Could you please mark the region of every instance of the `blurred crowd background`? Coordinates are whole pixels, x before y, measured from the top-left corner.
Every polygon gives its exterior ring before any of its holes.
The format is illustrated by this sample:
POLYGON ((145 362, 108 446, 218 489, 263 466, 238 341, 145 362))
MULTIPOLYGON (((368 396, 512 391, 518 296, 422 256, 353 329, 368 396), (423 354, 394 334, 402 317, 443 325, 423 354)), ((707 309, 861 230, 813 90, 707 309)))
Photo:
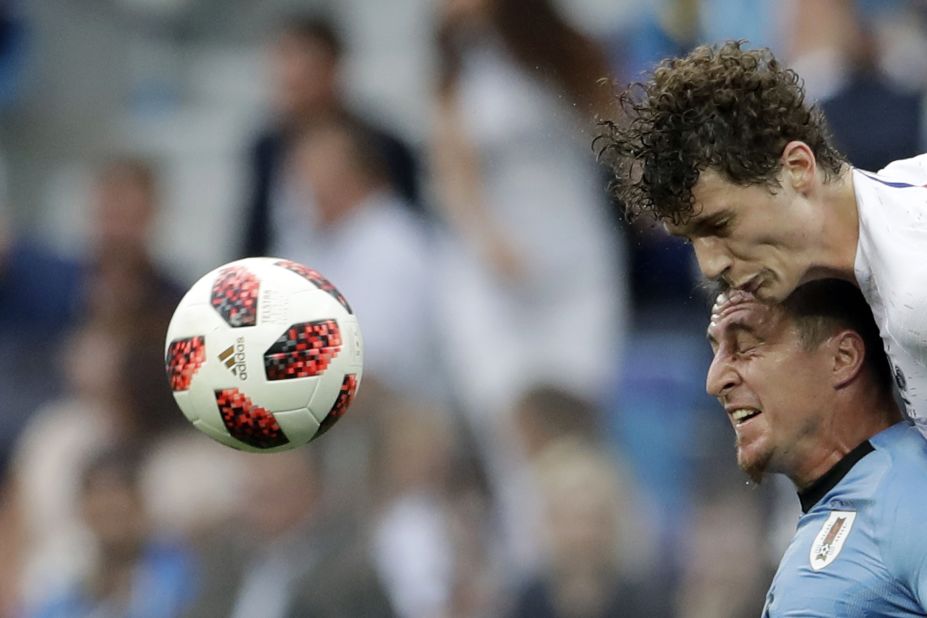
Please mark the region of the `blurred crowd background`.
POLYGON ((707 309, 687 250, 646 221, 627 225, 605 192, 607 177, 594 160, 596 121, 614 114, 605 75, 620 84, 638 79, 659 59, 702 43, 738 37, 771 49, 805 78, 809 98, 824 108, 837 142, 854 165, 869 169, 927 150, 927 3, 914 0, 388 0, 0 0, 0 617, 208 617, 592 618, 616 616, 718 618, 759 615, 768 582, 798 516, 798 502, 787 483, 748 484, 736 468, 729 421, 702 389, 710 351, 704 340, 707 309), (189 427, 173 402, 163 373, 163 337, 173 308, 189 283, 223 262, 249 255, 275 255, 307 263, 329 277, 349 298, 364 329, 368 363, 359 397, 334 432, 307 448, 271 456, 246 455, 220 446, 189 427))

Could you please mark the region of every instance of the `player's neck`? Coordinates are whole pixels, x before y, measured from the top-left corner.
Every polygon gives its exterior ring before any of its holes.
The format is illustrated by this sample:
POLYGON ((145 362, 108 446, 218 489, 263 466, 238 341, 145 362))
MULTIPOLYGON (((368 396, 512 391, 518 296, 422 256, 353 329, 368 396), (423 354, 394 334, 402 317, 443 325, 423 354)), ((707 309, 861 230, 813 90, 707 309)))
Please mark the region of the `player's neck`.
POLYGON ((848 165, 843 168, 838 176, 819 186, 819 198, 824 218, 823 237, 816 240, 822 248, 821 253, 815 261, 811 278, 815 279, 829 277, 844 279, 856 283, 854 271, 859 232, 858 214, 852 170, 848 165))
POLYGON ((876 389, 867 391, 873 395, 869 397, 864 393, 857 397, 850 397, 850 402, 845 409, 849 414, 839 414, 828 422, 828 436, 819 437, 815 444, 796 457, 799 464, 786 473, 799 491, 806 489, 826 474, 844 458, 861 444, 901 420, 901 413, 892 399, 875 395, 876 389))

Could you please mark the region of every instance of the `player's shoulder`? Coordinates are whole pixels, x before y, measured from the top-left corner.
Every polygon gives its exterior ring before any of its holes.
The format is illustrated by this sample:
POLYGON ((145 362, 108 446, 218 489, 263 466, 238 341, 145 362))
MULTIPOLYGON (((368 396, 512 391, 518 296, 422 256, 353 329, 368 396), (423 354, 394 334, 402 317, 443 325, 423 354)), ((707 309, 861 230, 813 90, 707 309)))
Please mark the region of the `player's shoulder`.
MULTIPOLYGON (((882 225, 889 225, 890 228, 907 229, 911 222, 912 217, 919 219, 923 211, 923 190, 927 188, 927 153, 914 157, 895 161, 876 172, 859 169, 853 169, 854 184, 857 191, 857 203, 860 208, 861 228, 870 229, 864 222, 871 217, 877 217, 882 225)), ((892 234, 893 241, 898 240, 898 234, 892 234)))
POLYGON ((874 435, 868 440, 876 452, 883 452, 892 456, 893 461, 905 462, 922 458, 927 458, 927 440, 914 424, 907 420, 902 420, 874 435))
POLYGON ((880 470, 878 488, 879 499, 889 505, 898 506, 903 503, 915 503, 927 505, 927 441, 913 425, 907 422, 900 422, 872 437, 869 442, 874 446, 873 462, 880 470))
POLYGON ((927 153, 913 157, 894 161, 878 171, 877 175, 888 180, 915 185, 922 185, 927 183, 927 153))

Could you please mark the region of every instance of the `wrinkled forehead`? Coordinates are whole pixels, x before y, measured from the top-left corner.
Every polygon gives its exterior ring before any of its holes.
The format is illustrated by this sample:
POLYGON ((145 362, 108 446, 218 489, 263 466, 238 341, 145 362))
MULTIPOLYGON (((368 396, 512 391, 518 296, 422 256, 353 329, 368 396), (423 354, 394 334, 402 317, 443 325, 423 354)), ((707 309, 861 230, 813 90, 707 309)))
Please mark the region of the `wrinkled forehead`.
POLYGON ((735 328, 759 331, 770 322, 776 313, 776 308, 758 301, 751 293, 740 290, 729 290, 719 294, 712 308, 710 321, 707 330, 708 340, 715 341, 721 340, 725 333, 735 328))

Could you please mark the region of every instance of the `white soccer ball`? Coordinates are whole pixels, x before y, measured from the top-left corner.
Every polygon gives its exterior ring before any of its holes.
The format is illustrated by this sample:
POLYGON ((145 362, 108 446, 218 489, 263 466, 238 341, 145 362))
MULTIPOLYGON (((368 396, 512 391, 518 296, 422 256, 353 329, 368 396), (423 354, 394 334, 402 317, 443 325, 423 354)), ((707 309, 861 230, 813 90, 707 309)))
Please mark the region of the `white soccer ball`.
POLYGON ((276 258, 262 257, 235 261, 215 269, 196 282, 179 303, 168 328, 166 343, 166 370, 175 399, 188 420, 199 430, 223 444, 245 451, 268 452, 287 450, 306 443, 324 433, 344 414, 356 393, 362 377, 363 351, 359 325, 345 297, 321 274, 301 264, 276 258))

